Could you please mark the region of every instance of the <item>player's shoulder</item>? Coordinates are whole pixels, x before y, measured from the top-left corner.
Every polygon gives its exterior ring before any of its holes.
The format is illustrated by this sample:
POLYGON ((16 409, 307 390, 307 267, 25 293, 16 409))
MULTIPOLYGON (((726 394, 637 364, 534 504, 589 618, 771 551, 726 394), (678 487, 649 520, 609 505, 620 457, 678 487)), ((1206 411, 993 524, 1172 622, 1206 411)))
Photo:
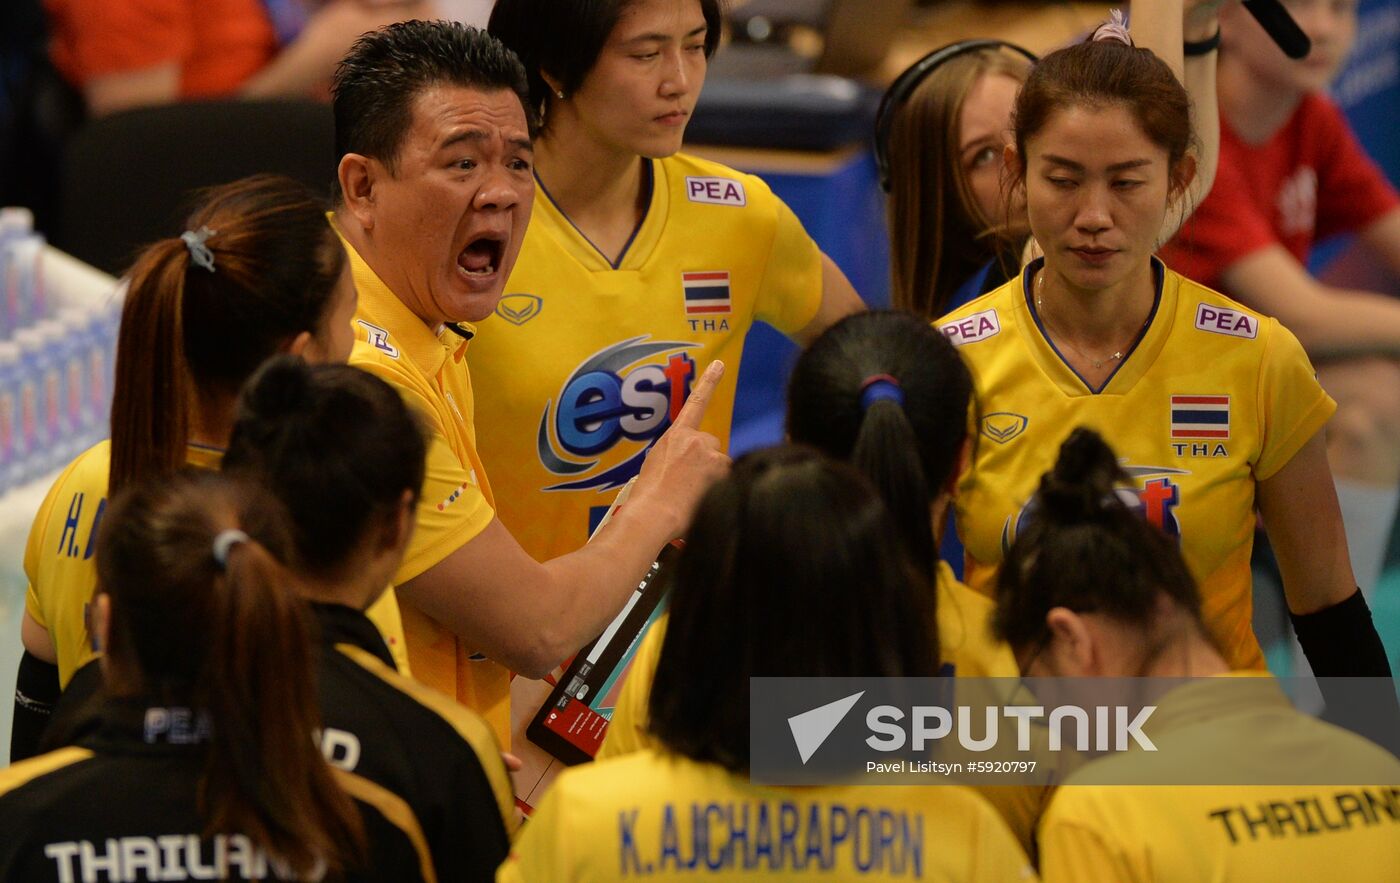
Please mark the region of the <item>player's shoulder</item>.
POLYGON ((1166 268, 1164 284, 1176 285, 1177 321, 1199 343, 1210 341, 1229 347, 1265 342, 1282 327, 1276 320, 1246 306, 1222 293, 1166 268))
POLYGON ((77 494, 91 494, 105 498, 108 486, 110 469, 110 441, 104 439, 77 456, 63 470, 51 485, 37 511, 30 534, 31 545, 46 532, 56 510, 61 509, 60 516, 65 516, 69 507, 68 503, 77 494))
POLYGON ((399 697, 403 702, 419 708, 424 715, 440 721, 451 729, 462 740, 468 743, 480 756, 489 757, 496 755, 500 750, 493 732, 487 723, 478 715, 439 692, 399 673, 367 651, 348 643, 336 644, 336 651, 359 667, 380 684, 387 693, 399 697))
POLYGON ((1012 325, 1023 298, 1021 274, 1017 273, 1013 278, 997 288, 976 298, 938 319, 933 324, 956 346, 966 354, 983 348, 965 349, 971 344, 978 344, 1001 337, 1012 325))
POLYGON ((689 154, 679 153, 658 161, 675 205, 679 207, 693 207, 708 214, 718 215, 720 209, 729 209, 729 213, 750 216, 772 212, 776 209, 777 199, 768 185, 758 176, 742 172, 718 162, 700 158, 689 154))
POLYGON ((65 491, 93 491, 105 495, 109 480, 110 466, 110 440, 104 439, 78 455, 64 469, 51 487, 49 494, 65 491))
POLYGON ((32 809, 37 809, 45 798, 38 795, 50 796, 54 799, 62 799, 65 779, 62 774, 93 758, 93 751, 80 747, 67 747, 19 762, 0 771, 0 806, 21 804, 32 809))

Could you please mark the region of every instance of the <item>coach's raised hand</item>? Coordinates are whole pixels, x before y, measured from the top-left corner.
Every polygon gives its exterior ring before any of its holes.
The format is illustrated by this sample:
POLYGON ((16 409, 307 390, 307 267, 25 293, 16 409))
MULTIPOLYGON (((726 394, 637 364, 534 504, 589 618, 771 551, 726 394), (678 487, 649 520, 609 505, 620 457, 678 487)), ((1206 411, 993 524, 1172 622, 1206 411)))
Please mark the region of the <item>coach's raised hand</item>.
POLYGON ((724 363, 715 360, 708 367, 695 386, 673 423, 648 454, 629 502, 630 506, 646 509, 651 516, 663 518, 675 537, 685 530, 700 498, 711 485, 727 473, 731 461, 715 436, 699 428, 714 391, 724 374, 724 363))

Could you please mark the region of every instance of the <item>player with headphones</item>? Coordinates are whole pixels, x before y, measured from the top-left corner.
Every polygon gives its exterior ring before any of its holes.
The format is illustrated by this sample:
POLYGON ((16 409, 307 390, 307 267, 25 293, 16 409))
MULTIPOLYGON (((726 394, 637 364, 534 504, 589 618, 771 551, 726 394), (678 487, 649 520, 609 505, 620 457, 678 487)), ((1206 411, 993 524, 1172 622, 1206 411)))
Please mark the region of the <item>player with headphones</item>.
MULTIPOLYGON (((1013 102, 1036 56, 1027 49, 1002 40, 980 39, 954 43, 931 52, 900 75, 886 93, 877 116, 875 144, 882 188, 888 193, 887 216, 891 236, 892 300, 896 307, 913 311, 932 320, 1013 277, 1028 250, 1029 231, 1023 202, 1003 187, 1003 152, 1009 138, 1013 102)), ((1134 3, 1131 27, 1137 43, 1165 60, 1185 84, 1194 103, 1199 148, 1197 177, 1185 206, 1195 205, 1208 191, 1213 178, 1218 139, 1215 105, 1215 46, 1218 41, 1217 12, 1220 0, 1155 1, 1134 3)), ((1163 240, 1176 230, 1183 216, 1171 215, 1162 233, 1163 240)))

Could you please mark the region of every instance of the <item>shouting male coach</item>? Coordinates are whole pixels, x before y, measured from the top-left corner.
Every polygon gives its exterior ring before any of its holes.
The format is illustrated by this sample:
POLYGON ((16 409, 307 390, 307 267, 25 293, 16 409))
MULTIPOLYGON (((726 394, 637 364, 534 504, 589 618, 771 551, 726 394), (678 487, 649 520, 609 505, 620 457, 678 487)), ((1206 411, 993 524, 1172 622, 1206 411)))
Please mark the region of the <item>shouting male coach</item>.
POLYGON ((715 438, 696 429, 723 366, 711 364, 673 427, 652 449, 627 505, 587 547, 541 564, 532 559, 498 521, 485 469, 476 452, 472 392, 467 362, 473 326, 494 311, 522 243, 533 200, 531 121, 524 70, 510 52, 486 33, 454 23, 409 21, 366 34, 355 44, 336 72, 333 88, 340 196, 334 219, 345 240, 359 294, 352 363, 390 382, 426 418, 431 434, 425 483, 409 552, 395 577, 414 676, 484 714, 508 745, 509 671, 540 677, 601 631, 621 608, 663 544, 682 532, 700 495, 729 465, 715 438))

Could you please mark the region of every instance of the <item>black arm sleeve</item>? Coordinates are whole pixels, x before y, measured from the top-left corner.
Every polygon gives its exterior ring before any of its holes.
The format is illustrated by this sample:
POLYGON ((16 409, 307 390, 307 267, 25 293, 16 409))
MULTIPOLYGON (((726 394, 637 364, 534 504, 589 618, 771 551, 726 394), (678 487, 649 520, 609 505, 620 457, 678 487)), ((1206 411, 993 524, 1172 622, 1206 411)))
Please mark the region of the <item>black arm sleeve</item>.
POLYGON ((1324 717, 1334 723, 1347 728, 1400 755, 1400 707, 1385 650, 1360 589, 1337 605, 1306 615, 1290 615, 1300 643, 1317 679, 1317 683, 1327 707, 1324 717))
POLYGON ((57 666, 43 661, 25 650, 20 662, 16 683, 11 740, 10 762, 13 763, 38 755, 41 738, 50 721, 61 692, 57 666))
POLYGON ((1390 678, 1392 674, 1384 648, 1360 589, 1343 602, 1304 616, 1289 613, 1299 642, 1316 676, 1320 678, 1335 677, 1378 677, 1390 678))

